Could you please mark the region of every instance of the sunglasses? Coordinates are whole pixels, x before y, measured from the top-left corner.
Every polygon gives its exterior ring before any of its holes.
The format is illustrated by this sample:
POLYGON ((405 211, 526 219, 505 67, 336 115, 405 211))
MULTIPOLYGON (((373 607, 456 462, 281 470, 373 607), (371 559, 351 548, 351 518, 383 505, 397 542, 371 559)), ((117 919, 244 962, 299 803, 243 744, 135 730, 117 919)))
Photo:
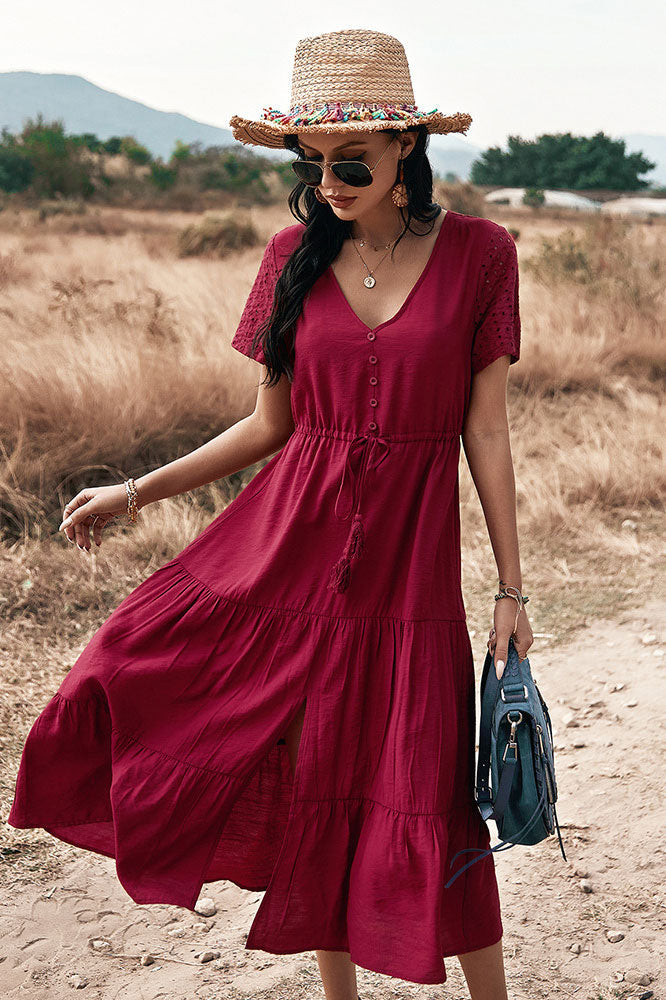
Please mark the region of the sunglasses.
POLYGON ((374 171, 394 140, 392 139, 373 167, 369 167, 366 163, 357 160, 327 161, 321 163, 311 160, 296 160, 291 163, 292 168, 301 182, 310 187, 318 187, 322 182, 325 165, 329 166, 333 174, 346 185, 354 187, 364 187, 372 184, 374 171))

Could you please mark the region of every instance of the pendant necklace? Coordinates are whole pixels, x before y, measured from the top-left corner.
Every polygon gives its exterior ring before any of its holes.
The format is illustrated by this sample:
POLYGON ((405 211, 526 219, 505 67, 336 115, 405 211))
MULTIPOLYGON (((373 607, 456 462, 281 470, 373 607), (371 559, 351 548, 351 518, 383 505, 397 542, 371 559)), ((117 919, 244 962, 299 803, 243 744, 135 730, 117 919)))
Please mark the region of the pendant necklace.
MULTIPOLYGON (((356 244, 355 240, 352 237, 352 243, 362 262, 367 272, 366 277, 362 280, 365 287, 369 289, 373 288, 376 284, 374 273, 379 267, 390 251, 393 246, 396 242, 400 234, 387 244, 381 245, 387 248, 386 252, 372 270, 368 266, 356 244)), ((366 240, 360 240, 360 245, 365 245, 366 240)), ((378 249, 381 247, 372 247, 378 249)))

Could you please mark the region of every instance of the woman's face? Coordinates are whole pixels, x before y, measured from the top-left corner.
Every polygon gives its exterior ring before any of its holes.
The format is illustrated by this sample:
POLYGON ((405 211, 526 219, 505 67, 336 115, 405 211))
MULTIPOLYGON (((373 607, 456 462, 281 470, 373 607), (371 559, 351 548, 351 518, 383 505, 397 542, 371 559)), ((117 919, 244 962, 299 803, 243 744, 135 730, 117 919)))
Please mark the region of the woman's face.
POLYGON ((323 165, 323 161, 360 160, 373 169, 371 184, 365 187, 346 185, 332 172, 329 166, 325 166, 321 183, 318 187, 319 192, 325 197, 334 213, 342 219, 351 220, 370 212, 386 200, 392 207, 391 192, 398 175, 399 157, 408 155, 417 140, 413 133, 406 132, 396 137, 377 131, 367 131, 354 134, 299 133, 297 139, 306 159, 316 161, 323 165))

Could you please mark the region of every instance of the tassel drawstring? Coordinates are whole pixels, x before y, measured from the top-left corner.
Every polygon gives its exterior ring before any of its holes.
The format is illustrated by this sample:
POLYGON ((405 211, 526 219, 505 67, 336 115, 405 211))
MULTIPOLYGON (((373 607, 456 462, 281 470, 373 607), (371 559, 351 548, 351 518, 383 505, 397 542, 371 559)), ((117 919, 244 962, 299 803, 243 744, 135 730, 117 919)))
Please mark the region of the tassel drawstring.
POLYGON ((390 450, 389 441, 378 436, 357 435, 349 444, 334 509, 336 517, 342 520, 352 517, 352 522, 342 554, 330 570, 329 588, 336 592, 344 592, 350 584, 352 564, 363 554, 365 547, 365 532, 360 506, 363 486, 368 468, 376 469, 384 461, 390 450), (346 508, 341 506, 341 501, 345 494, 345 485, 351 479, 351 494, 346 508), (375 449, 379 449, 379 456, 375 455, 375 449))

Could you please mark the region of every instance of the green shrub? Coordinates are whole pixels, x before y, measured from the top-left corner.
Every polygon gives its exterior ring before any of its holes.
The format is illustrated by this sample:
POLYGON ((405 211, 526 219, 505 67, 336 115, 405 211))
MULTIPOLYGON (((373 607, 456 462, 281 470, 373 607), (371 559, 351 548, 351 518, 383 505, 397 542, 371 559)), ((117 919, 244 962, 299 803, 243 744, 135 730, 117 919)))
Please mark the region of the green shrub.
POLYGON ((102 149, 110 155, 117 155, 121 152, 122 146, 122 138, 118 136, 113 136, 102 143, 102 149))
POLYGON ((152 183, 160 190, 166 190, 174 186, 178 176, 177 170, 169 167, 160 162, 153 162, 150 168, 150 178, 152 183))
POLYGON ((191 159, 193 154, 192 145, 184 143, 180 140, 177 140, 174 148, 171 154, 170 162, 176 161, 177 162, 185 162, 191 159))
POLYGON ((534 208, 541 208, 545 203, 545 194, 543 190, 538 188, 533 188, 527 187, 523 195, 522 202, 526 206, 534 208))
POLYGON ((94 167, 83 155, 85 148, 76 140, 66 135, 62 121, 46 123, 40 113, 36 120, 28 119, 16 144, 33 168, 31 187, 36 195, 50 199, 57 195, 90 197, 95 189, 93 182, 94 167))
POLYGON ((0 189, 7 192, 17 192, 26 190, 32 182, 35 170, 34 166, 23 150, 15 144, 12 138, 8 143, 3 142, 0 146, 0 189))
POLYGON ((144 146, 138 143, 132 136, 122 138, 121 145, 121 150, 129 161, 137 165, 145 165, 152 162, 152 156, 149 150, 144 146))

